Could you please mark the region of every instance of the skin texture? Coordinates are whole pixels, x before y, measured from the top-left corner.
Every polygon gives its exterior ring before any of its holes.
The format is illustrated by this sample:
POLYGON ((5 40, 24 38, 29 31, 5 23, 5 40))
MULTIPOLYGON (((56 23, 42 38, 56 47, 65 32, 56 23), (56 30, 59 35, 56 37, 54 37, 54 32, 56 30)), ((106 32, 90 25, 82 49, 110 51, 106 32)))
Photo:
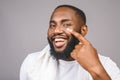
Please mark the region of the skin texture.
POLYGON ((76 17, 76 14, 74 10, 67 7, 63 7, 56 9, 53 13, 50 20, 50 26, 48 30, 48 38, 53 44, 55 50, 59 52, 63 51, 66 47, 68 42, 71 40, 72 36, 76 37, 79 41, 79 42, 75 47, 71 53, 70 52, 72 60, 74 59, 85 69, 90 73, 94 80, 111 80, 109 76, 103 67, 98 57, 97 51, 88 40, 84 37, 87 33, 88 30, 86 25, 84 24, 83 23, 82 19, 80 17, 76 17), (56 38, 60 38, 61 40, 61 38, 65 41, 61 44, 63 45, 57 46, 57 45, 54 40, 56 38), (64 36, 60 37, 62 36, 56 36, 58 37, 54 36, 57 35, 60 34, 64 36))

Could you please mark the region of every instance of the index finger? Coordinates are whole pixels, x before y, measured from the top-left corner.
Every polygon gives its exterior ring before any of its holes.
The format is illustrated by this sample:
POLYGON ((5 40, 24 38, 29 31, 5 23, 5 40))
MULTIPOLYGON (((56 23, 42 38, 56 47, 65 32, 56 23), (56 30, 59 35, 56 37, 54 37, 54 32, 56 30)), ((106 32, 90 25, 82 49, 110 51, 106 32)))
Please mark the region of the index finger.
POLYGON ((68 28, 67 31, 68 31, 74 36, 81 42, 84 43, 88 42, 81 34, 75 31, 68 28))

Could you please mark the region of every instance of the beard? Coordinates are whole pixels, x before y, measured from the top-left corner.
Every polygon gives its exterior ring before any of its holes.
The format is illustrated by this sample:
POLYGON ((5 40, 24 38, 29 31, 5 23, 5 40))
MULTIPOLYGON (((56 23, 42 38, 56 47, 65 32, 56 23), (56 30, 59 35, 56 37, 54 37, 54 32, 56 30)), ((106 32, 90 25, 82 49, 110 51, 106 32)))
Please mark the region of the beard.
POLYGON ((70 41, 69 41, 65 49, 64 50, 59 52, 55 50, 53 45, 51 41, 48 39, 48 42, 50 46, 50 52, 52 56, 58 60, 59 59, 66 60, 73 59, 70 55, 70 54, 73 50, 75 47, 75 45, 79 43, 78 39, 73 36, 72 37, 70 41))

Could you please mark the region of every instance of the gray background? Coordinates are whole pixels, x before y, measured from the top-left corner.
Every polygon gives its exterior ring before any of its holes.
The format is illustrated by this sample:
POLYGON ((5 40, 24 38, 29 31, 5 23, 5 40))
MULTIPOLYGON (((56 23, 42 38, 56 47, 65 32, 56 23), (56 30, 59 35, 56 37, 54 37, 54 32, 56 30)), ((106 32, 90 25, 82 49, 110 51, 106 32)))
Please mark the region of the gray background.
POLYGON ((106 56, 111 57, 111 59, 115 61, 118 65, 120 67, 120 39, 120 35, 119 37, 120 31, 120 0, 0 0, 0 80, 19 80, 19 72, 20 66, 25 57, 30 53, 42 50, 47 43, 46 35, 48 26, 49 18, 54 8, 60 4, 71 4, 82 9, 83 9, 87 16, 87 24, 89 29, 88 33, 86 37, 94 46, 96 49, 97 47, 98 52, 106 56))

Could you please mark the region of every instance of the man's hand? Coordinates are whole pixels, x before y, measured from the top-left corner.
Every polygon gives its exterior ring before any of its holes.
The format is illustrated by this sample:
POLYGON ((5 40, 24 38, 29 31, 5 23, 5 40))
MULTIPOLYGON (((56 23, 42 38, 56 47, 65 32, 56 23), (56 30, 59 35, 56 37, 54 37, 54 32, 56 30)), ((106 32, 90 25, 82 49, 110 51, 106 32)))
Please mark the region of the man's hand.
POLYGON ((78 32, 68 29, 69 32, 79 40, 79 44, 76 45, 75 48, 71 53, 71 57, 78 61, 79 64, 90 73, 95 80, 112 80, 110 78, 103 67, 98 57, 98 55, 96 50, 89 41, 80 34, 78 32))

